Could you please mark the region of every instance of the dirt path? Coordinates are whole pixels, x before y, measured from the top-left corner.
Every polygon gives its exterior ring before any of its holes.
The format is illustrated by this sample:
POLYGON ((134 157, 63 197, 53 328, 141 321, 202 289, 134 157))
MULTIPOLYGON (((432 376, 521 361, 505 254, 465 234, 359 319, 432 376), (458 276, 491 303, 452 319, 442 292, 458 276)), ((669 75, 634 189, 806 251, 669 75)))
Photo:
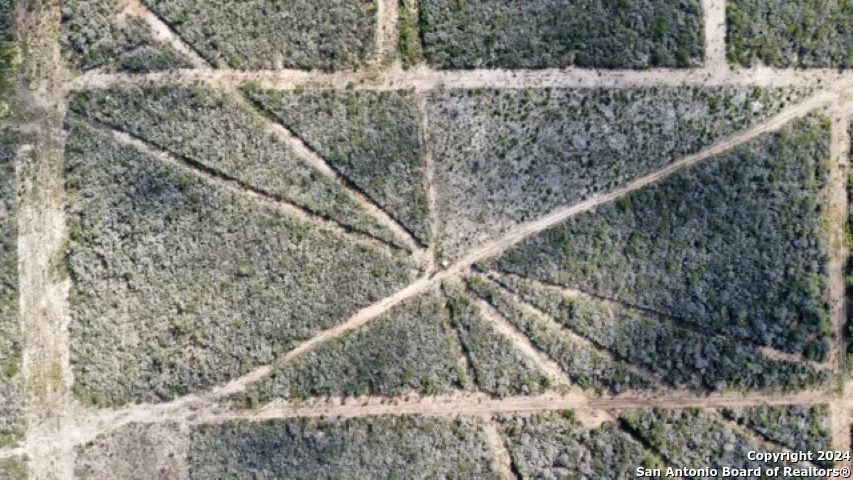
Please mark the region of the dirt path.
POLYGON ((847 372, 844 345, 845 327, 847 319, 845 296, 845 274, 844 269, 847 257, 846 248, 844 244, 844 226, 847 219, 848 200, 847 195, 847 169, 850 141, 848 134, 849 115, 843 111, 833 113, 830 152, 830 173, 828 191, 828 223, 830 243, 829 292, 831 307, 832 328, 836 339, 833 343, 828 356, 839 372, 847 372))
POLYGON ((702 0, 704 12, 705 54, 704 52, 705 64, 705 68, 715 72, 725 74, 729 72, 729 66, 726 57, 726 44, 725 40, 726 32, 726 0, 702 0))
POLYGON ((397 56, 398 35, 398 0, 377 0, 377 8, 376 49, 374 62, 378 68, 392 64, 395 60, 397 56))
POLYGON ((59 2, 31 1, 26 9, 19 7, 16 17, 16 27, 24 47, 24 74, 27 85, 19 89, 18 96, 22 103, 22 115, 33 127, 29 133, 30 145, 15 166, 18 183, 18 263, 20 320, 23 334, 22 372, 24 381, 27 430, 24 446, 29 460, 30 479, 70 479, 73 472, 73 444, 67 442, 61 433, 76 411, 70 392, 72 377, 70 365, 67 298, 70 284, 62 269, 66 233, 64 217, 63 160, 64 141, 61 123, 64 115, 65 99, 61 97, 62 85, 68 76, 62 67, 58 43, 59 2))
MULTIPOLYGON (((851 412, 850 405, 843 402, 834 402, 831 406, 831 428, 833 441, 832 446, 832 450, 842 452, 851 451, 851 434, 853 434, 851 430, 851 412)), ((848 460, 837 463, 840 466, 853 467, 853 461, 848 460)))
POLYGON ((422 65, 406 70, 394 65, 379 74, 368 70, 356 72, 346 71, 332 73, 298 70, 265 70, 253 71, 196 69, 140 74, 89 72, 69 83, 69 89, 100 88, 123 84, 144 85, 154 82, 191 85, 199 82, 211 85, 236 87, 255 81, 260 87, 273 89, 324 88, 366 90, 407 90, 426 91, 442 88, 565 88, 678 86, 689 85, 703 86, 720 85, 802 86, 819 84, 826 87, 853 83, 853 71, 840 71, 836 69, 778 69, 759 67, 722 73, 704 68, 696 69, 601 70, 576 68, 531 70, 482 69, 468 70, 434 70, 422 65))
POLYGON ((500 433, 499 427, 490 417, 486 417, 482 423, 490 449, 495 461, 496 470, 501 476, 502 480, 519 480, 513 471, 511 458, 505 442, 504 435, 500 433))

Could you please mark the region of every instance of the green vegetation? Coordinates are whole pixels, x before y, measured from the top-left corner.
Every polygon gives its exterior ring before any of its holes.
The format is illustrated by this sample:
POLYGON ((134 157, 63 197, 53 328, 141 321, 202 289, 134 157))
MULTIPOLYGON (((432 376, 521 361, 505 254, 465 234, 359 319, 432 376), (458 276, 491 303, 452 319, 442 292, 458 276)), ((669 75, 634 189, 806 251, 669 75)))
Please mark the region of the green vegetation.
POLYGON ((505 434, 514 469, 521 478, 551 479, 592 478, 625 479, 634 478, 634 472, 644 458, 654 458, 653 454, 610 421, 595 429, 586 429, 572 419, 557 413, 553 412, 529 416, 503 416, 498 419, 505 434))
POLYGON ((360 205, 355 198, 305 160, 297 156, 286 143, 267 129, 261 116, 221 91, 195 87, 158 86, 142 88, 130 87, 81 92, 72 101, 72 110, 134 135, 191 161, 237 180, 269 195, 289 201, 321 216, 331 218, 350 228, 399 245, 399 240, 360 205))
POLYGON ((828 298, 828 245, 824 224, 829 154, 829 120, 813 115, 740 146, 702 164, 677 173, 659 183, 575 217, 527 241, 491 263, 495 269, 558 284, 657 311, 716 332, 820 360, 826 358, 831 332, 828 298))
POLYGON ((225 2, 218 0, 141 0, 168 23, 205 58, 217 67, 228 67, 237 69, 288 68, 335 70, 360 66, 374 50, 377 8, 375 0, 292 0, 284 2, 276 0, 248 0, 236 2, 225 2))
POLYGON ((21 457, 13 457, 9 458, 0 458, 0 477, 4 480, 27 480, 29 477, 25 458, 21 457))
POLYGON ((679 87, 463 90, 435 91, 427 104, 431 127, 430 140, 436 170, 435 177, 443 255, 454 259, 465 249, 499 235, 516 224, 532 220, 559 207, 578 202, 660 168, 688 154, 696 152, 718 140, 766 119, 807 92, 788 88, 740 87, 679 87))
POLYGON ((443 393, 462 386, 467 380, 459 362, 461 352, 457 340, 449 328, 447 311, 439 296, 427 294, 404 303, 365 327, 338 338, 297 358, 272 372, 269 376, 252 385, 247 395, 250 403, 265 402, 279 397, 300 399, 310 397, 376 395, 398 395, 413 392, 429 395, 443 393))
POLYGON ((762 437, 789 448, 794 451, 832 451, 832 434, 830 422, 830 410, 828 405, 817 405, 813 406, 799 405, 775 407, 767 406, 746 407, 725 409, 721 413, 726 417, 735 421, 739 424, 756 432, 762 437))
POLYGON ((847 0, 728 0, 727 5, 727 55, 731 64, 748 67, 757 64, 779 67, 808 67, 853 68, 853 3, 847 0))
POLYGON ((549 314, 569 330, 578 334, 622 360, 640 366, 660 376, 661 381, 673 387, 700 390, 764 389, 795 390, 815 386, 829 379, 828 375, 798 363, 770 360, 752 349, 719 338, 710 333, 693 331, 668 322, 664 319, 650 317, 639 311, 580 297, 572 298, 547 288, 541 288, 529 281, 508 277, 501 281, 527 301, 549 314))
POLYGON ((198 171, 165 162, 116 143, 111 135, 71 119, 66 147, 66 189, 69 199, 67 215, 71 233, 67 257, 71 276, 71 350, 76 394, 82 401, 103 405, 115 405, 133 401, 158 401, 218 384, 271 361, 280 353, 353 315, 356 311, 410 283, 418 272, 404 254, 355 243, 349 238, 265 206, 244 195, 219 187, 198 171))
POLYGON ((368 92, 320 90, 288 92, 250 88, 247 93, 258 104, 272 114, 329 162, 333 168, 352 181, 358 189, 364 192, 399 222, 424 244, 429 243, 428 208, 426 194, 425 168, 419 134, 418 110, 413 97, 405 92, 368 92))
POLYGON ((467 281, 469 286, 475 293, 494 307, 505 318, 521 332, 529 338, 533 345, 544 352, 564 370, 573 383, 584 389, 592 389, 599 392, 603 391, 618 393, 627 389, 644 389, 650 387, 648 381, 630 372, 625 365, 612 360, 595 349, 575 341, 561 329, 532 312, 526 311, 518 307, 506 292, 479 277, 469 277, 467 281))
POLYGON ((16 40, 13 23, 14 17, 15 0, 0 0, 0 120, 10 114, 12 107, 10 100, 13 95, 16 74, 22 63, 21 49, 16 40))
POLYGON ((623 413, 620 419, 624 427, 630 431, 647 445, 662 455, 668 466, 694 468, 700 464, 703 468, 715 468, 720 469, 724 466, 739 468, 771 467, 777 464, 752 461, 748 460, 747 453, 751 451, 774 451, 756 443, 755 439, 731 427, 718 414, 698 409, 691 408, 679 410, 665 410, 661 409, 632 411, 623 413))
POLYGON ((70 65, 82 71, 98 68, 109 71, 116 70, 135 72, 143 72, 191 67, 189 61, 180 53, 167 44, 156 40, 154 33, 146 23, 138 17, 122 14, 119 4, 116 0, 64 0, 62 6, 61 33, 60 37, 63 56, 70 65))
POLYGON ((493 466, 492 457, 485 434, 477 424, 466 418, 450 419, 434 417, 388 416, 334 420, 297 418, 277 421, 234 423, 198 426, 192 433, 191 468, 195 480, 278 478, 300 479, 307 478, 350 480, 370 478, 397 479, 437 479, 458 480, 476 478, 500 478, 493 466))
POLYGON ((495 396, 542 393, 549 385, 549 378, 514 347, 511 341, 500 334, 483 318, 479 308, 473 304, 462 289, 455 286, 445 285, 444 290, 447 297, 452 323, 458 334, 474 375, 474 381, 481 390, 495 396))
POLYGON ((512 2, 501 0, 421 0, 420 7, 424 55, 430 64, 440 68, 464 68, 487 67, 532 68, 569 66, 619 68, 646 68, 654 66, 684 67, 701 64, 704 44, 702 10, 698 0, 682 0, 675 2, 663 0, 559 0, 512 2))
POLYGON ((402 66, 405 69, 410 68, 421 61, 423 58, 422 48, 420 42, 419 19, 416 0, 399 0, 399 48, 402 66))
POLYGON ((112 478, 135 479, 174 479, 187 477, 189 440, 188 433, 181 431, 181 427, 175 424, 143 424, 133 423, 99 436, 93 440, 75 447, 74 478, 92 480, 112 478))
POLYGON ((11 445, 19 440, 25 427, 24 419, 22 414, 23 396, 20 379, 21 345, 22 337, 19 324, 18 305, 17 206, 17 186, 15 166, 19 148, 11 132, 0 130, 0 447, 11 445))

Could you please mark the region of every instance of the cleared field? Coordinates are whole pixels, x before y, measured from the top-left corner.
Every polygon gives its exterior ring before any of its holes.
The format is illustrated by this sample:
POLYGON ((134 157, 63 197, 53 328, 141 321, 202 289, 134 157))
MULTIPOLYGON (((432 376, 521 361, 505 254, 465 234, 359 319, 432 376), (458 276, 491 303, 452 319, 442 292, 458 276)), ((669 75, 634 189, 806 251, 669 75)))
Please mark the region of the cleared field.
POLYGON ((19 154, 19 147, 12 133, 0 129, 0 447, 14 445, 20 440, 24 432, 25 426, 23 415, 23 392, 20 373, 23 338, 19 322, 18 307, 17 202, 17 183, 15 169, 16 159, 19 154))
POLYGON ((423 244, 429 243, 428 208, 426 194, 425 168, 419 134, 418 110, 413 97, 405 92, 360 92, 327 90, 313 91, 266 91, 250 88, 247 93, 256 103, 269 112, 322 156, 336 170, 346 177, 404 226, 423 244))
POLYGON ((75 96, 71 105, 72 110, 156 145, 173 153, 228 176, 269 195, 289 201, 318 215, 330 218, 354 230, 365 233, 395 244, 402 245, 397 238, 366 211, 354 197, 297 154, 280 138, 266 128, 260 116, 221 91, 199 87, 158 86, 146 88, 119 88, 82 92, 75 96))
POLYGON ((66 189, 69 195, 68 220, 71 232, 68 260, 73 285, 71 293, 71 346, 76 395, 83 401, 103 405, 165 400, 230 379, 269 362, 285 350, 350 317, 353 313, 412 281, 417 270, 405 256, 383 248, 354 243, 351 239, 284 213, 224 187, 194 169, 168 163, 115 142, 111 135, 71 120, 66 148, 66 189))
POLYGON ((189 452, 189 432, 174 424, 137 424, 133 423, 109 433, 100 435, 95 439, 77 447, 74 471, 75 478, 80 480, 116 478, 153 480, 158 479, 171 479, 176 480, 189 478, 188 458, 189 452))
POLYGON ((361 65, 375 49, 376 5, 375 0, 300 0, 283 2, 274 0, 252 0, 236 2, 217 0, 141 0, 168 23, 197 51, 215 66, 240 69, 291 68, 332 70, 355 68, 361 65))
POLYGON ((660 376, 662 382, 672 387, 703 391, 774 389, 779 390, 798 390, 819 385, 829 380, 830 376, 798 363, 771 360, 752 349, 730 341, 723 340, 705 332, 696 332, 659 318, 652 317, 640 311, 581 297, 572 297, 521 279, 506 277, 500 282, 519 294, 521 298, 550 315, 565 328, 583 337, 620 360, 642 367, 660 376))
POLYGON ((279 397, 300 399, 311 397, 377 395, 393 396, 413 392, 424 394, 438 394, 463 387, 468 381, 467 374, 459 362, 461 351, 455 336, 449 327, 448 313, 439 294, 426 294, 398 306, 369 325, 332 341, 295 359, 252 386, 247 394, 250 402, 265 402, 279 397))
POLYGON ((454 479, 481 478, 496 479, 500 477, 492 465, 492 458, 484 432, 474 421, 465 418, 451 419, 429 417, 394 416, 336 420, 299 418, 255 423, 231 423, 201 426, 192 431, 191 466, 194 479, 202 480, 226 478, 239 479, 274 478, 331 478, 344 480, 369 478, 454 479))
POLYGON ((150 27, 140 18, 123 14, 117 0, 68 0, 62 2, 61 37, 62 56, 74 68, 82 71, 91 70, 143 72, 187 68, 193 66, 183 55, 170 46, 156 39, 150 27))
POLYGON ((747 67, 758 64, 780 67, 808 68, 812 67, 853 68, 853 4, 845 0, 727 0, 726 24, 727 55, 731 64, 747 67))
POLYGON ((533 312, 520 308, 508 294, 490 282, 485 281, 478 277, 468 277, 467 285, 481 298, 490 304, 510 323, 519 331, 528 337, 534 346, 544 352, 562 368, 574 384, 582 388, 598 392, 618 393, 627 390, 647 389, 653 387, 646 379, 633 373, 623 364, 613 360, 592 346, 576 340, 558 325, 533 312))
POLYGON ((702 9, 697 0, 664 1, 658 0, 610 1, 555 0, 535 2, 509 2, 501 0, 464 1, 452 0, 422 0, 420 4, 420 22, 424 54, 428 63, 439 68, 465 68, 488 67, 527 68, 557 67, 571 65, 612 68, 647 68, 653 66, 685 67, 702 63, 703 46, 702 9))
POLYGON ((619 200, 573 218, 521 244, 490 264, 499 271, 511 272, 662 312, 706 329, 820 360, 826 358, 831 334, 828 291, 828 239, 823 225, 827 207, 826 189, 829 160, 829 121, 813 114, 690 169, 684 170, 653 186, 635 192, 619 200))
POLYGON ((429 137, 434 160, 439 232, 442 236, 439 252, 451 260, 469 247, 494 238, 513 226, 539 217, 558 207, 574 203, 660 168, 688 154, 696 152, 725 136, 753 126, 807 92, 787 88, 730 87, 655 87, 651 88, 617 88, 462 90, 436 91, 430 95, 427 107, 431 126, 429 137))
POLYGON ((639 442, 612 422, 607 422, 600 427, 589 429, 585 428, 575 420, 575 412, 571 410, 552 412, 528 416, 499 416, 498 422, 505 437, 514 468, 521 478, 561 478, 601 478, 620 479, 635 478, 634 473, 638 466, 655 466, 661 462, 656 455, 648 450, 639 442))
POLYGON ((514 347, 511 341, 498 332, 482 315, 480 308, 473 303, 461 287, 445 285, 443 289, 446 295, 452 323, 457 332, 474 377, 474 381, 479 389, 495 396, 500 396, 541 393, 547 389, 550 383, 546 375, 514 347))
POLYGON ((783 407, 760 406, 726 409, 722 410, 723 416, 733 420, 739 424, 754 431, 763 437, 794 451, 827 451, 832 450, 832 434, 830 422, 830 410, 828 405, 803 406, 799 405, 783 407))

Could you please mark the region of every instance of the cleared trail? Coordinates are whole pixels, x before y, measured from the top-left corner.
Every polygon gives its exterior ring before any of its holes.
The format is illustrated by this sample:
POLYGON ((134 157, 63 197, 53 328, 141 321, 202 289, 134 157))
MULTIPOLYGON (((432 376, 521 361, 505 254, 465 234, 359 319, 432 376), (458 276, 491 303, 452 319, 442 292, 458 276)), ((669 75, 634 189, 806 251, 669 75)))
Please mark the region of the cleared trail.
POLYGON ((66 87, 71 90, 105 88, 115 85, 146 85, 154 82, 158 83, 191 85, 199 83, 222 87, 237 87, 253 82, 262 88, 288 90, 302 88, 373 90, 404 90, 427 91, 443 88, 493 88, 498 89, 543 88, 645 87, 694 85, 699 86, 728 85, 791 86, 817 85, 825 87, 850 83, 853 79, 853 71, 840 71, 836 69, 820 69, 798 70, 759 67, 722 72, 705 68, 694 69, 602 70, 576 68, 528 70, 488 69, 460 70, 437 70, 421 65, 405 70, 398 65, 393 65, 381 73, 369 70, 328 72, 299 70, 259 70, 249 71, 222 69, 189 69, 141 74, 89 72, 71 81, 66 87))

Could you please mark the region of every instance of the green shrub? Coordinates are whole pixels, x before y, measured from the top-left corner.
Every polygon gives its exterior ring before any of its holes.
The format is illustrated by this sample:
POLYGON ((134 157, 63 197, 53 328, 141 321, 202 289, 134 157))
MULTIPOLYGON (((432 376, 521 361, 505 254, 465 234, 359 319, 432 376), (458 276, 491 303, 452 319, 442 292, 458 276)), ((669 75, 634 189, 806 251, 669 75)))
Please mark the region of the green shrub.
POLYGON ((399 0, 399 49, 403 68, 408 69, 421 61, 423 57, 422 48, 420 42, 419 20, 415 0, 399 0))
POLYGON ((726 18, 727 31, 726 36, 728 60, 734 65, 749 67, 756 64, 761 64, 779 67, 807 67, 850 68, 853 64, 853 4, 847 0, 731 0, 727 2, 726 18))
MULTIPOLYGON (((762 406, 729 408, 721 411, 724 416, 753 431, 759 435, 794 451, 829 451, 833 449, 830 413, 829 406, 825 405, 792 405, 790 406, 762 406)), ((831 462, 815 462, 831 466, 831 462)))
POLYGON ((440 68, 506 67, 511 68, 536 68, 569 66, 619 68, 646 68, 654 66, 685 67, 701 64, 704 44, 702 9, 698 0, 635 0, 618 2, 605 0, 555 0, 520 2, 510 2, 503 0, 421 0, 420 5, 420 20, 422 31, 424 55, 429 63, 440 68))
POLYGON ((419 134, 418 110, 413 97, 405 92, 388 92, 309 90, 288 92, 283 91, 248 89, 249 96, 259 105, 268 111, 328 161, 332 167, 349 179, 424 244, 429 242, 428 208, 426 196, 425 168, 419 134))
POLYGON ((765 88, 757 91, 751 86, 727 87, 693 87, 461 90, 437 91, 430 96, 428 107, 431 128, 430 141, 435 167, 435 184, 443 253, 454 260, 469 248, 500 235, 517 224, 533 220, 559 207, 579 202, 603 191, 612 189, 710 145, 720 139, 765 120, 805 93, 791 88, 765 88))
POLYGON ((424 394, 438 394, 462 387, 464 376, 459 360, 461 351, 455 336, 450 330, 447 310, 438 295, 427 294, 400 305, 368 325, 325 344, 276 369, 268 376, 251 386, 247 395, 252 402, 267 402, 279 397, 303 399, 308 397, 379 395, 393 396, 413 392, 424 394))
POLYGON ((335 70, 360 66, 375 49, 375 36, 377 9, 375 0, 253 0, 234 2, 218 0, 142 0, 148 6, 173 27, 199 53, 216 66, 240 69, 290 68, 335 70))
POLYGON ((25 427, 23 415, 23 394, 20 373, 23 340, 20 327, 18 307, 17 202, 16 159, 20 148, 11 132, 0 130, 0 448, 15 443, 20 439, 25 427))
POLYGON ((621 430, 613 422, 608 422, 597 428, 586 429, 577 423, 554 412, 525 416, 499 416, 499 423, 505 435, 514 470, 518 472, 520 478, 554 479, 585 478, 632 479, 639 459, 653 455, 627 433, 621 430))
POLYGON ((817 359, 825 359, 831 335, 828 296, 828 240, 822 225, 827 206, 826 188, 829 162, 829 121, 814 114, 754 140, 593 211, 583 213, 524 242, 492 263, 496 270, 518 274, 662 312, 708 330, 817 359))
POLYGON ((411 282, 417 272, 406 255, 353 242, 347 237, 263 205, 246 196, 221 187, 193 169, 172 165, 115 142, 110 134, 94 130, 72 118, 66 148, 66 191, 69 197, 67 216, 71 232, 68 261, 71 278, 71 358, 77 396, 89 402, 108 405, 169 399, 232 379, 270 361, 300 342, 349 318, 357 311, 411 282))
POLYGON ((498 478, 486 436, 481 427, 470 419, 408 416, 388 416, 332 420, 298 418, 260 422, 236 422, 214 425, 201 425, 193 430, 190 456, 193 478, 199 480, 218 479, 253 480, 259 478, 316 478, 350 480, 370 478, 397 479, 438 479, 459 480, 473 478, 498 478))
POLYGON ((782 463, 761 462, 748 460, 748 452, 779 451, 774 449, 767 449, 763 443, 759 444, 753 437, 731 427, 718 415, 708 411, 692 408, 677 410, 667 410, 661 409, 629 411, 620 415, 620 420, 625 427, 640 439, 663 456, 668 466, 687 468, 715 468, 719 470, 724 466, 732 468, 766 468, 786 465, 782 463))
POLYGON ((71 102, 71 110, 132 134, 202 166, 220 172, 268 195, 294 203, 320 216, 331 218, 347 227, 403 247, 396 236, 369 214, 354 197, 297 154, 282 140, 267 129, 262 117, 221 91, 198 87, 153 86, 144 88, 130 87, 79 92, 71 102))

